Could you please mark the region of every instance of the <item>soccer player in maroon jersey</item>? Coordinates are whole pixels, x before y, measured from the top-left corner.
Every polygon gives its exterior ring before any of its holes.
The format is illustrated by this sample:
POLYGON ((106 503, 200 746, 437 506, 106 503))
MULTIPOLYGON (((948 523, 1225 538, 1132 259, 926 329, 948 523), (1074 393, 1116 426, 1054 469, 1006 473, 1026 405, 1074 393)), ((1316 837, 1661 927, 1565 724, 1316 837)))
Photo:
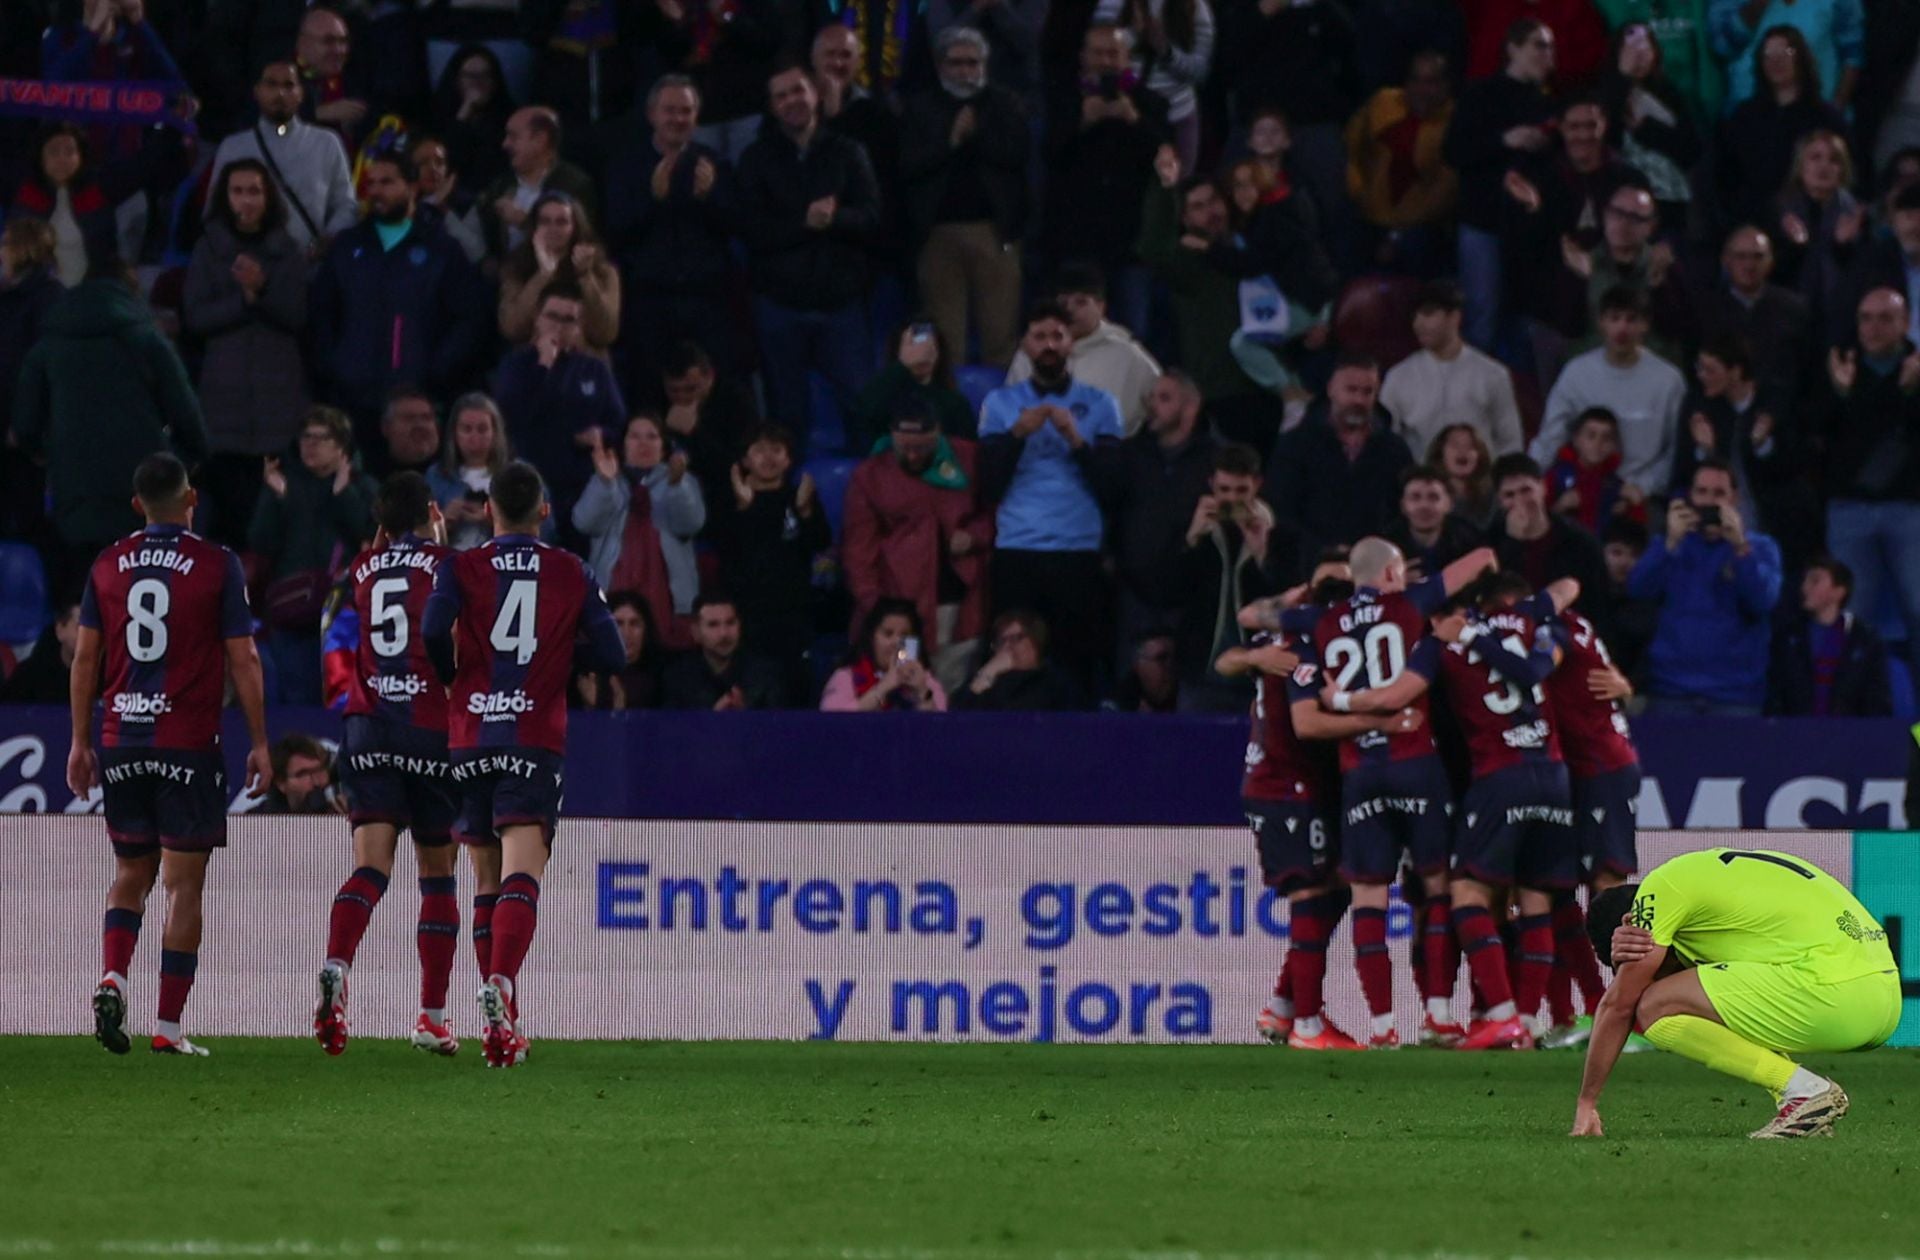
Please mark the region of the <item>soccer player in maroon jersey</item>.
POLYGON ((271 782, 261 671, 240 563, 233 553, 186 530, 198 501, 184 465, 169 453, 143 459, 134 474, 134 503, 148 525, 100 553, 86 580, 71 679, 72 744, 67 767, 67 785, 82 799, 103 783, 104 814, 116 861, 103 926, 104 975, 92 995, 96 1039, 112 1053, 127 1053, 127 976, 147 899, 158 878, 167 892, 154 1053, 205 1055, 207 1050, 182 1036, 179 1023, 195 976, 202 926, 201 899, 211 850, 225 846, 227 798, 219 732, 225 681, 229 671, 251 738, 245 769, 249 792, 271 782), (98 754, 92 744, 95 697, 104 701, 98 754))
POLYGON ((482 1047, 488 1066, 510 1067, 524 1060, 528 1042, 520 1030, 516 979, 535 932, 540 885, 553 841, 563 791, 567 696, 577 635, 587 634, 594 669, 612 672, 625 661, 624 646, 603 594, 576 556, 538 541, 537 534, 551 512, 539 475, 530 465, 515 461, 493 477, 487 506, 495 537, 441 565, 425 615, 427 646, 439 675, 449 682, 449 745, 462 803, 457 834, 470 851, 481 894, 495 894, 486 974, 478 998, 486 1028, 482 1047))
MULTIPOLYGON (((1632 685, 1613 663, 1605 643, 1586 617, 1568 608, 1552 624, 1564 660, 1545 682, 1548 705, 1565 757, 1571 783, 1576 837, 1586 882, 1594 894, 1633 880, 1637 871, 1636 814, 1642 773, 1626 720, 1617 702, 1632 696, 1632 685)), ((1571 891, 1556 897, 1553 912, 1555 963, 1548 992, 1553 1027, 1541 1042, 1553 1049, 1580 1045, 1588 1038, 1592 1015, 1605 990, 1579 901, 1571 891), (1572 1003, 1572 988, 1577 982, 1588 1019, 1576 1020, 1572 1003)))
POLYGON ((1331 698, 1337 711, 1395 711, 1425 694, 1436 679, 1444 679, 1450 706, 1468 746, 1472 775, 1455 844, 1450 891, 1457 933, 1486 1006, 1486 1018, 1470 1027, 1461 1049, 1531 1048, 1534 1032, 1522 1018, 1534 1016, 1544 995, 1553 959, 1551 907, 1555 890, 1574 888, 1579 875, 1566 770, 1546 707, 1544 682, 1557 660, 1547 620, 1578 597, 1578 583, 1563 579, 1536 596, 1518 574, 1492 574, 1483 581, 1479 605, 1471 614, 1454 607, 1436 620, 1436 634, 1417 645, 1400 679, 1383 688, 1331 698), (1517 888, 1521 960, 1516 987, 1491 912, 1495 889, 1517 888))
MULTIPOLYGON (((1338 775, 1330 749, 1312 744, 1296 731, 1288 698, 1288 679, 1307 686, 1319 667, 1307 638, 1283 629, 1258 638, 1251 648, 1228 648, 1215 665, 1223 677, 1258 671, 1242 794, 1243 810, 1253 832, 1264 881, 1289 901, 1289 946, 1272 998, 1256 1019, 1256 1029, 1265 1039, 1305 1050, 1359 1050, 1359 1044, 1324 1016, 1323 992, 1327 944, 1352 898, 1338 878, 1338 775)), ((1387 717, 1314 713, 1310 738, 1320 740, 1345 738, 1373 730, 1410 729, 1421 719, 1411 712, 1387 717)), ((1323 563, 1314 574, 1313 602, 1321 606, 1347 598, 1352 592, 1345 562, 1323 563)), ((1314 618, 1317 608, 1299 610, 1314 618)))
MULTIPOLYGON (((1370 1014, 1369 1047, 1391 1048, 1400 1044, 1393 1022, 1392 973, 1386 945, 1388 897, 1403 849, 1409 853, 1426 892, 1427 915, 1442 925, 1448 921, 1446 886, 1452 794, 1430 727, 1424 694, 1406 705, 1418 711, 1421 723, 1406 731, 1373 730, 1341 740, 1342 806, 1342 875, 1353 887, 1353 933, 1359 971, 1370 1014)), ((1491 549, 1476 549, 1434 576, 1409 587, 1404 555, 1387 540, 1369 536, 1351 549, 1354 595, 1324 609, 1312 635, 1320 667, 1305 685, 1289 684, 1295 728, 1305 733, 1317 719, 1323 687, 1338 692, 1390 686, 1402 676, 1413 648, 1426 633, 1428 613, 1497 562, 1491 549)), ((1457 961, 1450 934, 1426 931, 1422 924, 1428 999, 1421 1040, 1448 1044, 1465 1034, 1452 1020, 1450 1007, 1457 961)))
POLYGON ((427 654, 422 622, 437 570, 448 557, 442 518, 424 476, 410 471, 390 475, 375 500, 376 539, 349 568, 350 596, 361 629, 348 691, 341 763, 353 830, 353 870, 333 899, 314 1021, 315 1036, 330 1055, 344 1053, 348 1039, 348 976, 372 912, 389 885, 401 830, 410 830, 417 854, 421 900, 416 937, 421 969, 421 1007, 411 1044, 432 1054, 455 1055, 459 1047, 446 1018, 447 991, 459 930, 452 828, 457 812, 448 757, 446 692, 427 654))

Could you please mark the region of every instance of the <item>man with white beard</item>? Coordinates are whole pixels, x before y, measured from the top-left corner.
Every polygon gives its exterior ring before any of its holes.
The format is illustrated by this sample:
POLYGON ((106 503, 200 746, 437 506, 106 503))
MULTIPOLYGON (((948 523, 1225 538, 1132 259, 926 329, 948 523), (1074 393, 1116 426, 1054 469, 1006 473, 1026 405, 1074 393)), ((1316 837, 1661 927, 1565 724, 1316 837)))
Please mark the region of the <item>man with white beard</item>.
POLYGON ((940 85, 908 99, 902 115, 901 170, 922 298, 954 362, 966 360, 969 322, 978 329, 981 362, 1004 366, 1013 358, 1022 278, 1019 245, 1026 218, 1029 129, 1018 98, 1008 89, 988 83, 989 48, 985 36, 971 27, 953 26, 939 34, 934 52, 940 85))

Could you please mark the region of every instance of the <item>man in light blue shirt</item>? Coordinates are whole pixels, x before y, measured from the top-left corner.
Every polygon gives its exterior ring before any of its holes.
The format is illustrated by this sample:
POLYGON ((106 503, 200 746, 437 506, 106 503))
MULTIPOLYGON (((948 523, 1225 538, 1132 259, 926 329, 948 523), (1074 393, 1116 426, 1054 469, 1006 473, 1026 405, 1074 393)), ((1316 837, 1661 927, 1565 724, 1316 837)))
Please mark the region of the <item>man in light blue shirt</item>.
POLYGON ((1116 400, 1105 391, 1073 380, 1065 365, 1072 345, 1069 316, 1056 302, 1037 303, 1028 315, 1022 347, 1033 367, 1030 379, 996 389, 983 400, 980 419, 980 481, 984 497, 998 501, 996 547, 992 572, 995 614, 1018 608, 1040 614, 1050 627, 1056 661, 1086 684, 1105 655, 1110 593, 1099 557, 1105 524, 1096 490, 1124 429, 1116 400))

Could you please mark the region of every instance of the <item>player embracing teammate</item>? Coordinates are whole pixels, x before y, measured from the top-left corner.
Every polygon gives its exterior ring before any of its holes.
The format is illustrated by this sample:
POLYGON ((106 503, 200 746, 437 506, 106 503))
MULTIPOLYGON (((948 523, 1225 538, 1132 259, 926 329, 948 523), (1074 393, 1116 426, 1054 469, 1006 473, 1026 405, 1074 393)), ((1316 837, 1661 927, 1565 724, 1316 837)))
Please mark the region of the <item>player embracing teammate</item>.
POLYGON ((586 631, 596 669, 617 670, 625 660, 624 648, 604 596, 577 556, 539 541, 537 535, 551 512, 539 474, 528 464, 514 462, 492 478, 488 506, 495 537, 441 565, 424 615, 426 647, 441 679, 450 684, 449 748, 461 802, 457 836, 467 845, 479 887, 475 918, 476 946, 487 953, 478 1000, 485 1028, 483 1050, 488 1066, 509 1067, 524 1061, 529 1045, 521 1025, 517 977, 536 930, 541 881, 551 850, 563 792, 567 693, 577 633, 586 631), (482 937, 482 899, 493 897, 484 948, 477 944, 482 937))

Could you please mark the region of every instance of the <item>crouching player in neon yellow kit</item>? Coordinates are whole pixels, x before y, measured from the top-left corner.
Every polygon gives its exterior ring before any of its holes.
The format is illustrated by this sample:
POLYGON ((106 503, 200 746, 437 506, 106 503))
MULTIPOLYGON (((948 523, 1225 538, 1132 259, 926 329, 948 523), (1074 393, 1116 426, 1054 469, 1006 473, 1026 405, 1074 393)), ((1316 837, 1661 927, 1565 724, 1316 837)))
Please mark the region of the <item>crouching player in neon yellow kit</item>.
POLYGON ((1639 885, 1620 885, 1594 896, 1588 926, 1599 958, 1615 969, 1615 978, 1596 1012, 1572 1133, 1577 1137, 1603 1134, 1598 1099, 1624 1043, 1636 1024, 1656 1046, 1769 1089, 1778 1105, 1777 1115, 1751 1137, 1771 1139, 1829 1135, 1850 1104, 1842 1087, 1791 1062, 1786 1053, 1853 1051, 1878 1047, 1891 1036, 1902 1014, 1899 975, 1885 932, 1843 884, 1802 859, 1770 851, 1716 848, 1677 857, 1653 870, 1639 885))

